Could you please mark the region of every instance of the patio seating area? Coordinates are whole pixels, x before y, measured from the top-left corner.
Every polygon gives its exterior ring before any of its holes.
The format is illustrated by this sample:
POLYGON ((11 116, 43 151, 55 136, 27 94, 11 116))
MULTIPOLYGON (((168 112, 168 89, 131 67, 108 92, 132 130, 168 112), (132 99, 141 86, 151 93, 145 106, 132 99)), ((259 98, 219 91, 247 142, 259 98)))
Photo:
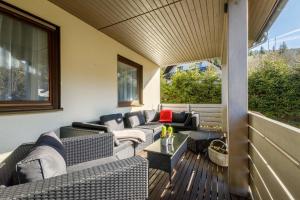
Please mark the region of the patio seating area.
MULTIPOLYGON (((293 127, 248 110, 248 57, 249 49, 264 40, 270 27, 288 0, 112 0, 0 0, 0 196, 0 200, 86 199, 141 200, 172 199, 225 200, 291 200, 300 199, 300 155, 299 151, 300 130, 293 127), (164 104, 161 99, 161 68, 212 59, 217 59, 222 86, 216 94, 220 94, 218 104, 189 104, 196 101, 207 102, 197 98, 189 98, 186 104, 180 103, 164 104), (211 154, 207 155, 207 147, 216 138, 222 147, 214 146, 217 155, 222 154, 227 161, 219 166, 213 163, 211 154), (214 133, 202 136, 208 132, 214 133)), ((204 89, 197 86, 196 92, 192 89, 185 91, 190 95, 204 89)), ((188 81, 178 85, 185 89, 188 81)))

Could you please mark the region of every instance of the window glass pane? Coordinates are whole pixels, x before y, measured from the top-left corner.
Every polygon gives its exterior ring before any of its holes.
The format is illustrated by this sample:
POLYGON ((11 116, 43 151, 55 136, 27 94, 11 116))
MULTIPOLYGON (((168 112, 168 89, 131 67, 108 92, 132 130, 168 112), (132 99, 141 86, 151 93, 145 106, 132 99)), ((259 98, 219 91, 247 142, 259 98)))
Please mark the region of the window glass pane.
POLYGON ((118 63, 118 98, 119 102, 126 101, 131 101, 138 100, 137 83, 137 69, 126 64, 119 62, 118 63))
POLYGON ((46 31, 8 16, 0 13, 0 101, 49 101, 49 72, 48 68, 49 64, 48 57, 48 35, 46 31))

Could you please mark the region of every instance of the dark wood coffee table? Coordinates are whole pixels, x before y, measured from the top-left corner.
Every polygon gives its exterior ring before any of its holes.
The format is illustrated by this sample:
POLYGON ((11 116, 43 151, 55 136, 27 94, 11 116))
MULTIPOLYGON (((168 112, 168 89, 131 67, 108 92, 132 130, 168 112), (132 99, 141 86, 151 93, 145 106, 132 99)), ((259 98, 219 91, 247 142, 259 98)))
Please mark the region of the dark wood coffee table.
POLYGON ((174 133, 175 138, 174 139, 173 145, 169 145, 165 146, 161 144, 161 139, 159 139, 144 149, 147 153, 147 158, 149 162, 149 166, 150 168, 159 169, 169 173, 169 177, 170 183, 171 186, 171 182, 172 172, 174 168, 183 154, 187 151, 187 139, 189 136, 185 134, 178 133, 174 133))

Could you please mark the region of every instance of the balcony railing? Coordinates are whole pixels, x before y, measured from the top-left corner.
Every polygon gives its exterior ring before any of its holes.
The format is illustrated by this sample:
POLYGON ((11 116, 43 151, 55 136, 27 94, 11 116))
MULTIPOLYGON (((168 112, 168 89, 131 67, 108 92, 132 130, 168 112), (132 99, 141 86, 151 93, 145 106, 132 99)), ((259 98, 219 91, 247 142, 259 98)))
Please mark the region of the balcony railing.
MULTIPOLYGON (((300 153, 299 149, 300 141, 300 129, 291 126, 268 118, 257 113, 249 112, 249 164, 250 174, 249 178, 251 191, 254 199, 264 200, 285 199, 300 199, 299 181, 300 179, 300 153)), ((200 114, 201 128, 226 130, 226 110, 224 105, 218 104, 161 104, 161 109, 170 109, 174 111, 193 111, 200 114)))
POLYGON ((221 104, 161 104, 160 108, 163 109, 172 109, 170 110, 181 112, 181 111, 194 112, 199 113, 200 117, 200 127, 204 129, 213 130, 221 130, 225 131, 226 129, 225 125, 226 123, 226 119, 225 106, 221 104))
POLYGON ((255 113, 249 112, 249 156, 250 178, 250 185, 254 199, 261 199, 265 200, 272 199, 299 199, 300 197, 299 183, 300 177, 300 153, 299 149, 300 141, 300 130, 291 126, 285 124, 268 118, 255 113))

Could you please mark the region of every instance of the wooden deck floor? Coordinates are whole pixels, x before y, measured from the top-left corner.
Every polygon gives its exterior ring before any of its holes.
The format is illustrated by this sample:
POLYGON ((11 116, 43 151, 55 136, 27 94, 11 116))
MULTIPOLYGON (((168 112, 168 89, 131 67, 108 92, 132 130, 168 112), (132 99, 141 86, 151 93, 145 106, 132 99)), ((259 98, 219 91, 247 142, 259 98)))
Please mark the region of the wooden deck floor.
MULTIPOLYGON (((173 172, 172 179, 172 184, 170 188, 169 181, 169 174, 159 170, 153 169, 149 170, 149 200, 166 199, 172 200, 175 199, 179 199, 181 200, 188 199, 195 200, 193 199, 208 200, 240 200, 245 199, 235 196, 229 194, 228 187, 225 180, 226 180, 226 169, 218 166, 209 161, 207 157, 200 154, 198 155, 193 153, 189 150, 181 159, 175 168, 173 172)), ((145 153, 142 154, 145 156, 145 153)))

